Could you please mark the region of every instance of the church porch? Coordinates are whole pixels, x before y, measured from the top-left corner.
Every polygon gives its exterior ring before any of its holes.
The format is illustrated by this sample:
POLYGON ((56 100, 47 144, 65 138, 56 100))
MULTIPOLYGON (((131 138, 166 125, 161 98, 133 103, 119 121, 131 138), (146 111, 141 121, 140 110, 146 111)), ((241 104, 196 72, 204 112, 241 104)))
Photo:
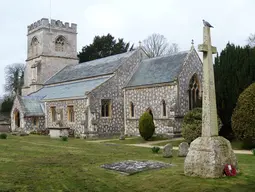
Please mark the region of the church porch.
POLYGON ((40 98, 35 98, 27 96, 25 97, 17 96, 14 101, 14 102, 11 113, 11 130, 14 131, 21 131, 28 132, 41 130, 45 129, 45 123, 44 125, 45 120, 44 115, 44 106, 40 98))

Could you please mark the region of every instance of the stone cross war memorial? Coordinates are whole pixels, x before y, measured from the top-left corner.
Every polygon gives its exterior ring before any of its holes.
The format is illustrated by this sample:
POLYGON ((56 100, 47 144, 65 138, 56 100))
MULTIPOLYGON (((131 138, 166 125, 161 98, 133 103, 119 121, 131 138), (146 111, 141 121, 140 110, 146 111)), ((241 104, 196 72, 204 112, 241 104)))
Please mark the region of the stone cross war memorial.
POLYGON ((202 135, 193 141, 190 145, 189 151, 185 159, 184 168, 184 174, 188 176, 196 176, 206 178, 215 178, 222 177, 224 172, 224 165, 230 164, 237 168, 237 160, 230 143, 228 140, 218 135, 217 111, 216 106, 216 99, 214 77, 214 73, 212 59, 212 54, 215 54, 217 52, 216 47, 211 46, 211 38, 210 29, 213 26, 207 22, 203 20, 204 25, 203 30, 203 44, 198 46, 199 51, 203 53, 203 96, 202 119, 202 135))

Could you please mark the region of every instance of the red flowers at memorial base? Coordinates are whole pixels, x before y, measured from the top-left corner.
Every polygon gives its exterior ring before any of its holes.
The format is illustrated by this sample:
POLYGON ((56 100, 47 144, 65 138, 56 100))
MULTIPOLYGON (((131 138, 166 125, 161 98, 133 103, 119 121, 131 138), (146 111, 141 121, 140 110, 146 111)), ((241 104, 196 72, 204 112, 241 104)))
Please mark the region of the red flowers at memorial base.
POLYGON ((233 165, 227 164, 226 164, 224 168, 224 172, 226 175, 227 176, 236 176, 236 169, 233 165))

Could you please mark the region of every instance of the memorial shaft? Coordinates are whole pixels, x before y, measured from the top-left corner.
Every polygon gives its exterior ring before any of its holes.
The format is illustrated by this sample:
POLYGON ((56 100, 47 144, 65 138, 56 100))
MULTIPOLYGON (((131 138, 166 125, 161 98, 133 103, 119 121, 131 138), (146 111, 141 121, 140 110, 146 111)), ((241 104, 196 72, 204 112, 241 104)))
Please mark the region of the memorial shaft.
POLYGON ((214 72, 212 58, 212 54, 216 53, 216 48, 211 46, 211 43, 210 28, 205 26, 203 30, 203 41, 204 41, 202 45, 199 45, 199 51, 203 52, 203 100, 202 121, 202 137, 218 136, 218 126, 217 117, 216 98, 215 89, 214 76, 214 72))

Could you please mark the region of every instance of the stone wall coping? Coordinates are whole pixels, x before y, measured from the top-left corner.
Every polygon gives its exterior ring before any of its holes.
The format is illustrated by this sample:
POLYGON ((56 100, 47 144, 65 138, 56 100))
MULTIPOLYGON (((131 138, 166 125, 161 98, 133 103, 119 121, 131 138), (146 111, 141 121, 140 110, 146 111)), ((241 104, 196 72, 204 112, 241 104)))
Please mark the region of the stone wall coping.
POLYGON ((53 129, 57 130, 70 129, 69 127, 49 127, 46 129, 50 129, 55 130, 53 129))
POLYGON ((177 80, 173 80, 173 81, 162 83, 153 84, 141 85, 126 87, 121 88, 124 90, 142 89, 151 88, 157 87, 168 86, 173 86, 177 85, 177 80))
MULTIPOLYGON (((172 120, 176 117, 169 118, 171 117, 166 117, 168 118, 155 118, 152 120, 172 120)), ((127 118, 127 120, 139 120, 139 118, 127 118)))

